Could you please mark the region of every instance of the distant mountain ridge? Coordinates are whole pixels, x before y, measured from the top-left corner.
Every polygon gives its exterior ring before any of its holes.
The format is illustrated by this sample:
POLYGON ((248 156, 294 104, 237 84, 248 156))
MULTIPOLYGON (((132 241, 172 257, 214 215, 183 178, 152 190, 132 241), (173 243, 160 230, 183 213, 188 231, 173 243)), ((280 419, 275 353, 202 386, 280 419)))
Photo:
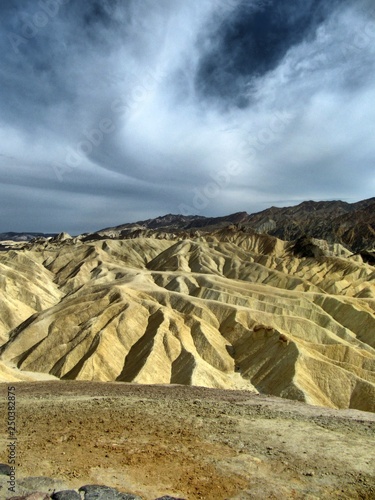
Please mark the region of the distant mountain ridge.
POLYGON ((18 241, 20 242, 25 241, 29 241, 35 238, 43 237, 45 238, 52 237, 56 236, 57 233, 53 233, 31 232, 6 232, 4 233, 0 233, 0 241, 18 241))
POLYGON ((148 229, 167 232, 186 231, 192 232, 197 231, 209 232, 220 229, 231 224, 236 224, 245 229, 276 236, 280 239, 290 241, 306 237, 326 240, 330 243, 340 243, 355 252, 374 249, 375 243, 375 197, 365 200, 350 204, 342 201, 305 201, 295 206, 278 208, 272 207, 257 213, 238 212, 227 216, 217 217, 207 217, 195 215, 186 216, 170 214, 152 219, 130 223, 97 231, 104 236, 110 232, 121 233, 125 236, 131 231, 148 229))
POLYGON ((248 223, 253 229, 259 232, 265 232, 284 240, 294 240, 306 236, 326 240, 330 243, 340 243, 355 251, 372 250, 375 243, 375 198, 365 200, 351 204, 340 201, 333 201, 321 202, 307 201, 293 207, 280 208, 272 207, 264 211, 249 216, 248 223))

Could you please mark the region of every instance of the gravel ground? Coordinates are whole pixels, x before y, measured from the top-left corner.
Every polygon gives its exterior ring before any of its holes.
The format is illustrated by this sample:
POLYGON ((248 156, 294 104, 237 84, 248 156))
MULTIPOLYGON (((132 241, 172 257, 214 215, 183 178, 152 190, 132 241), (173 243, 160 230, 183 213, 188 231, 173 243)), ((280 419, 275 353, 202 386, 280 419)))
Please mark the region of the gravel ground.
MULTIPOLYGON (((229 391, 181 386, 146 386, 130 384, 63 381, 47 382, 15 383, 17 423, 17 481, 32 476, 44 476, 56 479, 70 488, 76 489, 85 484, 101 484, 114 487, 121 491, 140 495, 145 500, 167 495, 189 499, 356 499, 375 499, 375 414, 351 410, 333 410, 306 405, 298 402, 241 391, 229 391)), ((8 463, 6 447, 8 440, 6 422, 4 418, 0 433, 0 462, 8 463)), ((0 384, 0 413, 7 417, 7 384, 0 384)), ((0 498, 8 498, 3 476, 0 498)))

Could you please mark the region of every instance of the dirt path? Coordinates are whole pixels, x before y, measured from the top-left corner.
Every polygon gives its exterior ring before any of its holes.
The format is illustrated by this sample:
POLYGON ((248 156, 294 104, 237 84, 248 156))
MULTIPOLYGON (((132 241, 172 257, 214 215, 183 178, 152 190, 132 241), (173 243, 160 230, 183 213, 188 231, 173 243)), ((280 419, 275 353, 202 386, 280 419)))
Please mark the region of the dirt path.
MULTIPOLYGON (((356 411, 336 411, 305 405, 301 403, 239 391, 227 391, 178 386, 143 386, 115 383, 59 382, 16 383, 18 444, 17 449, 18 464, 16 477, 45 476, 62 479, 74 488, 89 483, 107 484, 123 491, 136 493, 148 500, 167 494, 190 499, 314 499, 331 498, 375 499, 375 414, 356 411)), ((7 464, 7 430, 4 421, 0 431, 0 461, 7 464)), ((0 415, 6 415, 7 384, 0 384, 0 415)))

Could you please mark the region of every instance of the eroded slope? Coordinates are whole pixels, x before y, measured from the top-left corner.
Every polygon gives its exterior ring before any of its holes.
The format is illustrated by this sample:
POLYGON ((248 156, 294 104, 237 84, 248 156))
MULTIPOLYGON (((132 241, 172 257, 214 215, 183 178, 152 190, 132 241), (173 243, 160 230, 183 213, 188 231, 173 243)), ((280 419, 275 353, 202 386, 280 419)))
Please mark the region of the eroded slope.
MULTIPOLYGON (((1 361, 7 365, 5 381, 11 367, 30 372, 41 372, 63 379, 188 384, 222 388, 245 388, 325 406, 375 411, 375 269, 339 246, 323 249, 316 258, 298 256, 292 244, 268 236, 242 232, 233 227, 212 234, 183 239, 168 235, 167 240, 149 233, 125 240, 102 240, 83 243, 79 240, 37 244, 19 254, 29 263, 26 268, 36 267, 42 301, 9 326, 9 339, 1 349, 1 361)), ((16 275, 12 275, 14 290, 22 286, 16 275)), ((6 263, 10 255, 5 253, 1 256, 6 263)))

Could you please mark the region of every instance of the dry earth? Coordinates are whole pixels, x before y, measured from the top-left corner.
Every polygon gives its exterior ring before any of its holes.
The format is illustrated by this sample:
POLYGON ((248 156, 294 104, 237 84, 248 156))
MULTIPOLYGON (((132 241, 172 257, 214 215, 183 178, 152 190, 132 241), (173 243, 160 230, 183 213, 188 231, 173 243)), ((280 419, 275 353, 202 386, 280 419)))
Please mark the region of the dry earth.
MULTIPOLYGON (((17 398, 17 479, 28 476, 47 476, 65 481, 67 485, 76 488, 85 484, 97 483, 115 487, 121 491, 135 493, 148 500, 167 494, 192 499, 375 499, 375 414, 367 412, 325 409, 271 396, 259 395, 249 392, 179 386, 145 386, 132 384, 67 381, 15 383, 17 398)), ((5 425, 0 428, 0 462, 7 462, 5 425)), ((0 384, 0 412, 6 414, 6 384, 0 384)), ((0 497, 7 498, 3 488, 0 497)))

